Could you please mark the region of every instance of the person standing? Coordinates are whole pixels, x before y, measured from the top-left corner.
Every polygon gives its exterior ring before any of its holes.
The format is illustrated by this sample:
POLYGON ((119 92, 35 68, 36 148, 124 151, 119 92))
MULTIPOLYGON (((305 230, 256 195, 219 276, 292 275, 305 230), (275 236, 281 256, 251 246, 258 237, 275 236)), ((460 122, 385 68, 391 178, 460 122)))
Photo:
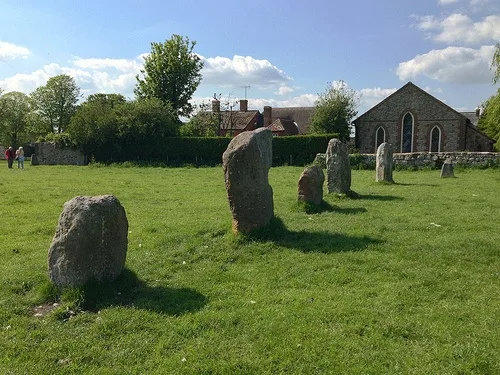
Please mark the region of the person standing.
POLYGON ((11 146, 9 146, 7 150, 5 152, 5 156, 7 160, 8 164, 8 168, 12 168, 14 159, 15 157, 15 153, 11 146))
POLYGON ((16 152, 16 156, 18 163, 18 169, 24 169, 24 152, 23 147, 19 147, 18 151, 17 149, 16 152))

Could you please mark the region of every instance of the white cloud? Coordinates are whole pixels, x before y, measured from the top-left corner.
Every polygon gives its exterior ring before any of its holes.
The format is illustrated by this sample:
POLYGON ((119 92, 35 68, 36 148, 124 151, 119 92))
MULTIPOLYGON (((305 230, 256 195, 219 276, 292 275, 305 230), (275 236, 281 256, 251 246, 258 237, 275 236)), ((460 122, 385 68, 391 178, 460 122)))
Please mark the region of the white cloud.
POLYGON ((120 59, 100 58, 96 58, 82 59, 77 57, 76 59, 72 61, 72 64, 79 68, 99 71, 109 69, 113 69, 122 72, 127 73, 131 72, 137 74, 143 65, 141 55, 135 59, 120 59))
POLYGON ((285 95, 291 93, 295 91, 295 89, 288 86, 280 86, 277 92, 275 93, 278 95, 285 95))
POLYGON ((438 0, 438 4, 441 5, 447 5, 455 3, 456 3, 460 0, 438 0))
MULTIPOLYGON (((73 77, 83 93, 88 94, 97 92, 110 93, 119 92, 128 97, 133 97, 133 91, 136 84, 136 78, 143 66, 143 59, 146 53, 131 59, 92 58, 85 59, 78 57, 69 62, 68 66, 64 66, 54 63, 46 65, 43 68, 29 74, 18 74, 0 81, 0 85, 7 91, 20 91, 28 93, 32 91, 37 87, 45 84, 50 77, 60 74, 67 74, 73 77)), ((244 85, 252 85, 259 89, 272 89, 284 95, 293 92, 295 88, 290 87, 286 84, 292 80, 285 72, 273 65, 267 60, 261 60, 248 56, 235 56, 231 58, 221 57, 207 58, 200 56, 205 65, 201 72, 203 77, 202 83, 222 87, 240 87, 244 85)))
POLYGON ((6 42, 0 40, 0 61, 4 61, 11 60, 17 58, 26 58, 30 55, 30 51, 27 48, 10 43, 6 42))
POLYGON ((50 76, 44 69, 40 69, 36 71, 29 74, 21 74, 19 73, 13 76, 0 81, 0 85, 6 92, 13 91, 20 91, 26 93, 30 93, 39 86, 45 84, 50 77, 50 76))
POLYGON ((432 50, 425 54, 415 56, 413 59, 400 63, 396 71, 400 80, 404 81, 422 75, 441 82, 466 84, 485 83, 491 83, 492 77, 492 73, 490 69, 490 65, 494 51, 495 46, 483 46, 477 49, 462 47, 450 47, 440 50, 432 50))
POLYGON ((207 58, 200 56, 204 64, 202 72, 203 78, 202 84, 218 85, 225 87, 233 87, 245 85, 254 85, 260 88, 268 88, 286 84, 292 79, 282 70, 273 65, 267 60, 262 60, 256 59, 250 56, 241 56, 235 55, 232 59, 218 56, 213 58, 207 58))
POLYGON ((422 30, 428 32, 428 36, 433 40, 450 44, 457 43, 462 43, 475 44, 494 41, 500 41, 500 15, 490 15, 486 17, 481 21, 475 22, 468 16, 461 14, 452 14, 444 18, 440 19, 433 16, 411 16, 417 20, 417 27, 422 30))
POLYGON ((366 88, 359 90, 361 96, 360 101, 360 108, 358 114, 362 114, 374 106, 393 93, 398 89, 392 88, 385 89, 378 87, 375 88, 366 88))

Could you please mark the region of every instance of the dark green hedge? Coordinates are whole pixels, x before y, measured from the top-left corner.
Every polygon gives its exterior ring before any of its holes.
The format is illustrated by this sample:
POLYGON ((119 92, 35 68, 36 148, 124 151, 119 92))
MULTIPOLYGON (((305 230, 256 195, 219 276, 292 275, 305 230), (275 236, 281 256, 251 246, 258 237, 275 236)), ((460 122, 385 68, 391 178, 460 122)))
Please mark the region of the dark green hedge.
POLYGON ((339 136, 336 134, 326 134, 322 135, 305 135, 297 136, 275 137, 273 139, 273 165, 297 165, 302 166, 311 163, 314 159, 317 153, 324 153, 326 152, 329 140, 339 136))
MULTIPOLYGON (((94 161, 106 163, 132 161, 143 163, 162 163, 168 165, 192 164, 197 165, 214 165, 222 163, 222 155, 232 138, 224 137, 167 137, 169 138, 145 139, 122 139, 120 143, 116 138, 113 145, 101 145, 97 148, 91 147, 87 150, 94 161)), ((328 141, 337 135, 314 135, 279 137, 273 137, 273 165, 304 165, 312 162, 317 153, 326 152, 328 141)))

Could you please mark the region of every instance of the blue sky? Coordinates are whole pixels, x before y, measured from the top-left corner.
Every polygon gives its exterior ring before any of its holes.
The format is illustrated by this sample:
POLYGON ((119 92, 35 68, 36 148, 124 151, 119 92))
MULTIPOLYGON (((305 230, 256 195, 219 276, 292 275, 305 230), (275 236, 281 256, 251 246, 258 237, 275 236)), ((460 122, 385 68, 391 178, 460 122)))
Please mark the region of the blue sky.
POLYGON ((301 1, 289 0, 222 1, 100 0, 2 0, 0 4, 0 86, 6 91, 31 92, 52 76, 65 73, 74 77, 84 96, 94 92, 121 93, 132 99, 137 75, 152 42, 163 42, 175 33, 197 41, 195 51, 204 60, 203 81, 193 97, 196 102, 207 101, 215 92, 235 100, 244 98, 246 85, 249 108, 262 109, 263 105, 280 106, 312 106, 318 94, 326 89, 328 83, 342 80, 361 95, 359 115, 410 80, 457 110, 472 110, 498 90, 492 83, 491 61, 495 43, 500 42, 500 2, 496 0, 402 0, 301 1))

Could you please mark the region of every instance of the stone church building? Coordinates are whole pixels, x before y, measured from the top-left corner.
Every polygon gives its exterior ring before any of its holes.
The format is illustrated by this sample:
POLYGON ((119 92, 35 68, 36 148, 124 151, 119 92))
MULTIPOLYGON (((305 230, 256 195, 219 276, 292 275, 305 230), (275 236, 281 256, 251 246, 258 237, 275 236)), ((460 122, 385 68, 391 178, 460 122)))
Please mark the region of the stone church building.
POLYGON ((355 145, 361 153, 375 153, 379 145, 384 142, 390 142, 393 146, 394 152, 399 153, 424 152, 485 151, 493 151, 494 141, 476 128, 479 112, 458 112, 410 82, 360 116, 354 121, 355 131, 355 145))

